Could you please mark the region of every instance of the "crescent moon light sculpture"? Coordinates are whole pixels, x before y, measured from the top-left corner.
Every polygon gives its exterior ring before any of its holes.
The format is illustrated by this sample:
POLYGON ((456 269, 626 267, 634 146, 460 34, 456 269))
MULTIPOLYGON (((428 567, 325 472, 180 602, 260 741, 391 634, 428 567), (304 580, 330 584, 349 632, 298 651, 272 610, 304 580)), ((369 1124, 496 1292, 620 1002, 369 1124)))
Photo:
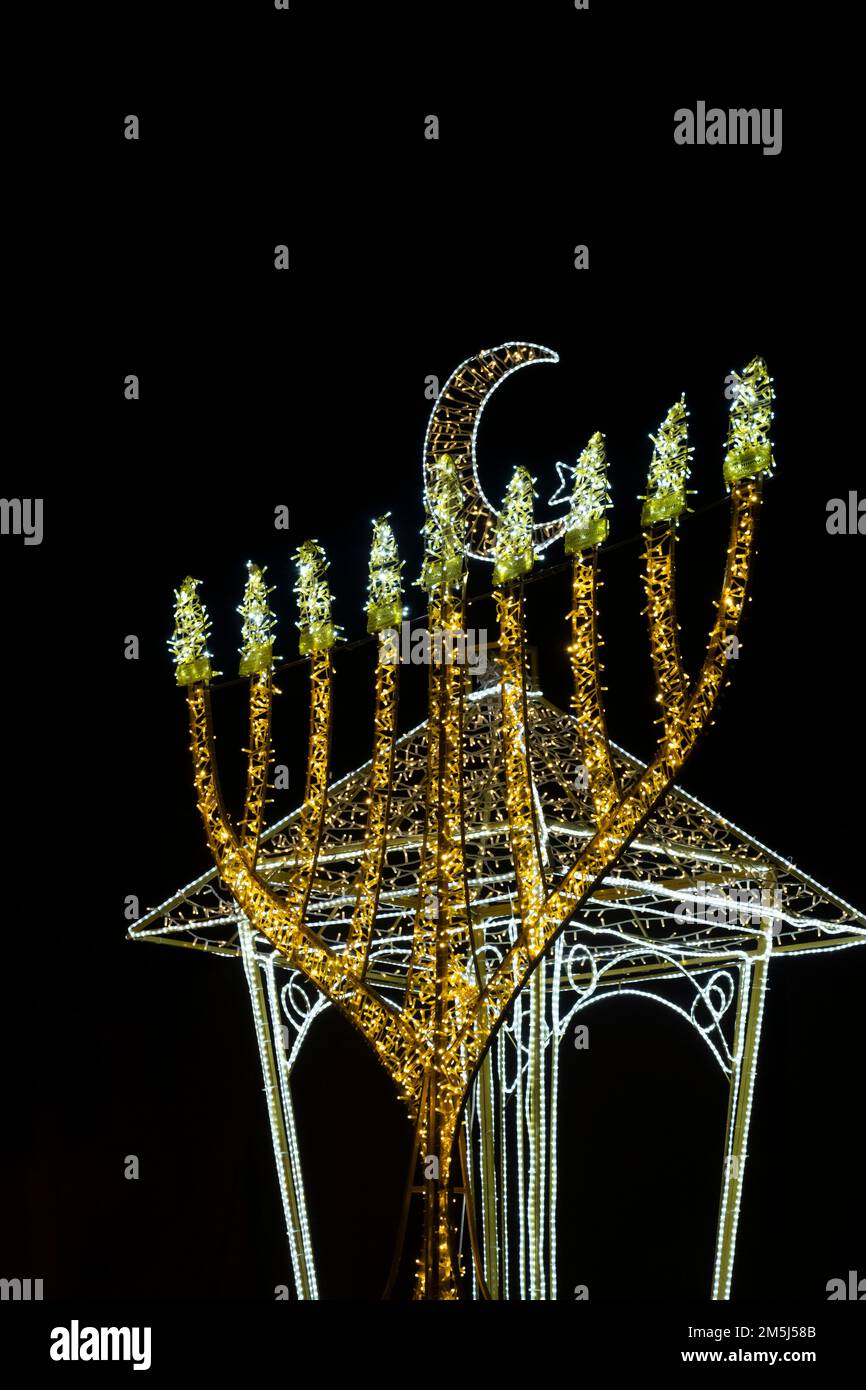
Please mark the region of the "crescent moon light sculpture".
MULTIPOLYGON (((476 439, 482 412, 493 392, 519 368, 538 363, 556 363, 560 359, 556 352, 540 345, 522 342, 508 342, 467 359, 451 374, 441 391, 432 411, 425 438, 424 453, 425 501, 429 504, 435 460, 443 454, 451 455, 455 462, 457 475, 466 503, 466 555, 492 562, 498 512, 485 495, 478 474, 476 456, 476 439)), ((533 546, 536 551, 542 550, 564 534, 568 521, 567 515, 533 526, 533 546)))
MULTIPOLYGON (((319 1297, 291 1092, 297 1049, 321 1010, 332 1005, 364 1037, 388 1074, 410 1125, 405 1190, 384 1297, 410 1284, 417 1299, 556 1297, 559 1277, 573 1290, 578 1274, 557 1251, 557 1095, 576 1015, 603 998, 641 996, 670 1008, 706 1042, 728 1089, 711 1297, 730 1298, 766 985, 771 962, 866 945, 866 916, 677 787, 680 772, 714 717, 745 610, 764 482, 772 475, 772 378, 758 357, 736 379, 721 475, 730 495, 730 530, 714 621, 700 667, 691 675, 681 661, 675 594, 678 519, 686 508, 691 453, 685 404, 674 405, 655 436, 641 521, 649 641, 659 709, 657 745, 648 763, 627 755, 608 735, 600 673, 597 591, 610 505, 604 437, 593 434, 572 472, 568 516, 533 525, 531 477, 518 466, 499 513, 487 501, 476 471, 478 417, 493 390, 522 365, 559 360, 548 348, 512 341, 467 360, 448 379, 428 422, 424 462, 427 515, 423 585, 428 597, 428 633, 466 634, 467 556, 493 561, 497 633, 495 680, 470 688, 466 663, 441 654, 427 658, 428 718, 404 735, 398 731, 399 666, 389 653, 402 613, 401 560, 386 516, 374 522, 366 616, 376 641, 371 759, 346 778, 332 778, 333 647, 337 641, 323 547, 309 540, 297 550, 300 652, 309 659, 310 712, 303 800, 294 812, 265 826, 275 755, 272 736, 276 625, 263 569, 250 564, 244 599, 240 672, 250 678, 246 792, 241 816, 233 816, 220 791, 211 696, 210 620, 191 577, 177 590, 173 649, 178 683, 186 688, 196 797, 215 866, 135 924, 129 933, 240 958, 248 987, 298 1299, 319 1297), (571 714, 550 705, 528 671, 522 582, 537 552, 561 535, 572 565, 566 646, 572 671, 571 714), (414 1203, 420 1240, 414 1264, 404 1251, 414 1203)), ((344 1180, 358 1209, 369 1195, 349 1164, 344 1180)))

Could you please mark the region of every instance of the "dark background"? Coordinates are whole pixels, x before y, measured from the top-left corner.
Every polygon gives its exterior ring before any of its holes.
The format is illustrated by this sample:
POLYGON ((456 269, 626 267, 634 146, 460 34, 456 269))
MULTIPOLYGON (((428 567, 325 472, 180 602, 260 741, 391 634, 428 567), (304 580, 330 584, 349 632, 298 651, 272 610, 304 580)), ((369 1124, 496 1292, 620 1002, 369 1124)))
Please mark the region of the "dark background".
MULTIPOLYGON (((2 538, 7 725, 5 746, 2 1275, 44 1278, 46 1297, 271 1298, 289 1266, 246 993, 239 964, 125 940, 124 898, 152 907, 209 866, 192 793, 184 707, 168 654, 173 590, 187 572, 203 578, 217 668, 233 676, 245 560, 268 563, 286 659, 296 657, 291 552, 310 535, 329 551, 336 620, 360 637, 371 518, 390 508, 410 581, 419 573, 424 384, 481 348, 518 338, 556 348, 560 364, 518 373, 486 409, 478 448, 484 488, 497 501, 518 461, 537 475, 539 517, 555 487, 555 460, 573 461, 595 428, 606 432, 615 506, 602 602, 611 735, 638 755, 650 752, 654 705, 640 578, 639 511, 652 431, 683 390, 691 411, 696 509, 723 497, 724 376, 760 352, 775 376, 777 474, 767 485, 752 608, 733 685, 682 785, 861 907, 862 697, 858 660, 864 541, 826 534, 826 501, 862 484, 852 403, 861 393, 838 343, 855 256, 834 113, 784 76, 754 29, 759 6, 656 9, 473 6, 491 28, 470 38, 464 7, 346 13, 293 3, 291 13, 208 18, 196 39, 157 9, 116 20, 113 61, 82 85, 62 130, 67 166, 52 203, 68 249, 61 313, 34 328, 15 364, 33 448, 6 471, 6 496, 45 496, 45 542, 37 548, 2 538), (701 98, 709 105, 784 107, 783 152, 674 146, 672 112, 701 98), (58 395, 31 386, 58 359, 58 395), (289 537, 272 529, 277 504, 291 508, 289 537), (141 401, 122 399, 128 372, 141 376, 141 401), (273 270, 275 244, 290 245, 291 270, 273 270), (123 117, 140 116, 141 141, 123 140, 123 117), (125 635, 140 637, 141 660, 123 660, 125 635), (590 270, 573 269, 575 244, 589 245, 590 270), (141 1180, 123 1180, 127 1154, 139 1155, 141 1180), (439 142, 423 139, 428 113, 440 117, 439 142)), ((708 1297, 724 1116, 722 1081, 695 1037, 666 1012, 630 1001, 593 1015, 592 1051, 565 1057, 560 1173, 560 1292, 586 1282, 594 1299, 708 1297)), ((735 1275, 734 1296, 825 1300, 826 1280, 866 1266, 858 1057, 865 958, 858 952, 778 962, 770 978, 735 1275)), ((380 1296, 402 1191, 407 1133, 385 1076, 346 1026, 330 1012, 298 1068, 296 1097, 322 1296, 380 1296)), ((684 520, 680 593, 686 658, 694 670, 723 568, 726 509, 719 506, 684 520)), ((335 776, 370 756, 370 648, 336 655, 335 776)), ((568 578, 560 572, 529 589, 529 640, 539 645, 545 693, 566 702, 568 578)), ((273 813, 294 807, 304 760, 304 670, 286 672, 276 737, 293 782, 273 813)), ((240 785, 243 688, 214 694, 227 788, 240 785)), ((408 681, 403 728, 419 717, 420 688, 408 681)), ((790 47, 784 10, 762 11, 790 47)), ((477 565, 474 592, 489 588, 489 570, 477 565)))

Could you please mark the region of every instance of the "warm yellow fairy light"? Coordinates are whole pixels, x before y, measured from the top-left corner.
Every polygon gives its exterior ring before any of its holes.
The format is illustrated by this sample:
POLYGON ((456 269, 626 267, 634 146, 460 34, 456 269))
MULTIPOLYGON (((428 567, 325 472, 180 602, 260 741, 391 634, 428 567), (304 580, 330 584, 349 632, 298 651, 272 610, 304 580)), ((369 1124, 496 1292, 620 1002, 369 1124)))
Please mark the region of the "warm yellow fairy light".
POLYGON ((692 448, 687 442, 687 413, 684 395, 669 411, 657 434, 650 436, 654 446, 648 477, 648 491, 644 500, 641 523, 644 528, 659 521, 676 519, 687 505, 685 484, 689 476, 692 448))
POLYGON ((747 366, 741 376, 733 372, 732 396, 724 471, 724 478, 729 487, 738 480, 772 470, 774 462, 770 438, 770 423, 773 417, 772 402, 774 397, 772 382, 763 359, 757 356, 747 366))
POLYGON ((658 723, 662 725, 662 738, 675 741, 679 738, 689 689, 689 681, 682 665, 679 642, 675 589, 675 523, 671 522, 666 526, 654 526, 645 532, 645 567, 644 575, 651 650, 658 703, 661 707, 658 723))
MULTIPOLYGON (((502 724, 507 817, 522 921, 526 924, 537 922, 544 902, 545 890, 526 733, 524 704, 525 678, 522 602, 519 592, 499 590, 496 595, 499 624, 499 658, 502 670, 502 724)), ((540 943, 531 930, 528 936, 529 949, 535 951, 540 943)))
POLYGON ((608 483, 606 450, 604 437, 599 431, 592 435, 573 470, 573 489, 570 510, 566 524, 565 547, 566 554, 574 554, 599 544, 607 538, 609 525, 604 513, 611 505, 608 483))
POLYGON ((375 520, 369 567, 367 614, 367 632, 374 633, 399 626, 402 618, 401 562, 399 558, 395 537, 388 518, 389 513, 375 520))
POLYGON ((451 587, 460 584, 464 570, 464 540, 463 529, 465 524, 463 498, 458 477, 456 461, 452 455, 444 453, 436 457, 430 485, 427 491, 426 502, 427 514, 423 530, 425 541, 425 554, 420 584, 428 593, 441 586, 451 587))
MULTIPOLYGON (((397 1083, 401 1095, 417 1094, 420 1082, 412 1035, 399 1015, 347 969, 342 956, 330 950, 304 922, 297 890, 289 903, 259 878, 233 829, 217 784, 210 710, 205 689, 200 683, 189 686, 188 699, 197 800, 215 862, 222 877, 255 931, 260 931, 343 1011, 369 1040, 397 1083)), ((310 881, 309 859, 306 855, 302 877, 310 881)), ((321 696, 321 686, 313 690, 321 696)))
POLYGON ((598 546, 607 536, 609 527, 604 512, 610 504, 604 436, 596 431, 582 453, 574 470, 571 508, 565 539, 565 550, 574 556, 572 570, 571 639, 569 653, 573 679, 572 703, 577 721, 582 759, 597 818, 601 818, 610 810, 618 795, 617 779, 610 754, 602 702, 600 647, 602 643, 597 626, 598 546))
POLYGON ((248 561, 248 576, 243 599, 237 610, 243 618, 239 674, 243 676, 268 671, 274 659, 272 651, 276 620, 268 604, 268 596, 273 590, 273 586, 268 586, 264 580, 265 569, 248 561))
MULTIPOLYGON (((736 634, 743 612, 754 545, 756 519, 761 497, 759 483, 749 480, 736 484, 732 491, 731 533, 716 623, 713 628, 703 666, 673 726, 671 737, 662 744, 653 763, 615 799, 575 862, 533 915, 523 914, 517 941, 491 978, 467 1026, 446 1055, 449 1062, 459 1055, 472 1067, 485 1049, 490 1024, 514 997, 515 980, 525 981, 537 960, 578 909, 595 884, 636 835, 682 767, 701 733, 707 728, 726 675, 730 638, 736 634)), ((514 716, 506 717, 504 708, 502 727, 506 768, 525 766, 528 742, 525 722, 514 716)), ((509 806, 509 821, 512 832, 525 837, 525 815, 521 813, 514 824, 509 806)))
POLYGON ((572 569, 571 639, 569 653, 573 679, 572 705, 577 720, 582 762, 586 769, 587 779, 597 818, 602 818, 611 808, 619 796, 617 778, 610 752, 602 700, 600 649, 602 640, 598 632, 597 591, 599 584, 597 577, 598 557, 594 548, 590 555, 574 553, 572 569))
POLYGON ((297 581, 295 588, 299 609, 299 619, 296 625, 300 630, 299 648, 301 655, 326 651, 333 645, 339 633, 331 619, 331 596, 326 574, 329 563, 322 548, 316 541, 310 540, 302 544, 296 553, 297 581))
MULTIPOLYGON (((471 908, 463 841, 463 759, 462 716, 464 708, 465 666, 446 658, 434 661, 430 668, 429 693, 433 734, 428 745, 425 807, 426 839, 418 876, 418 898, 404 1014, 417 1030, 419 1053, 425 1060, 429 1082, 418 1122, 421 1152, 436 1155, 441 1175, 448 1171, 456 1138, 456 1128, 467 1084, 461 1061, 444 1064, 443 1057, 456 1032, 465 1023, 477 999, 480 981, 472 933, 471 908)), ((450 1193, 434 1192, 433 1241, 419 1265, 415 1297, 456 1298, 450 1250, 450 1193)), ((431 595, 429 626, 443 632, 461 632, 464 621, 462 598, 445 590, 431 595)))
POLYGON ((534 562, 533 535, 533 480, 526 467, 518 466, 514 471, 507 488, 501 512, 497 522, 494 546, 494 563, 493 580, 497 585, 530 572, 534 562))
POLYGON ((195 681, 205 681, 211 678, 212 674, 207 642, 211 627, 211 621, 197 593, 201 581, 188 576, 175 593, 175 626, 173 634, 168 644, 174 656, 178 685, 185 685, 195 681))
MULTIPOLYGON (((639 831, 673 782, 698 738, 710 723, 745 602, 761 483, 748 477, 733 481, 727 567, 704 663, 693 683, 680 679, 673 653, 673 549, 652 550, 683 507, 689 458, 682 401, 669 414, 657 437, 647 501, 651 632, 666 729, 654 761, 622 788, 618 785, 604 723, 599 680, 595 557, 575 552, 571 648, 577 733, 589 772, 596 821, 570 864, 559 863, 549 883, 544 836, 531 762, 522 601, 509 583, 533 564, 532 480, 525 468, 515 471, 497 527, 494 553, 500 635, 500 733, 506 789, 504 816, 517 882, 511 947, 485 962, 476 955, 477 912, 466 851, 464 819, 466 671, 459 661, 435 659, 430 668, 424 843, 417 878, 417 903, 405 997, 398 1008, 367 976, 380 892, 391 848, 402 852, 391 810, 396 721, 396 665, 378 661, 375 724, 366 828, 357 852, 353 914, 345 947, 329 944, 309 925, 311 893, 327 891, 328 871, 321 849, 329 801, 329 750, 332 714, 330 647, 335 638, 324 553, 314 540, 303 544, 297 554, 301 651, 310 654, 310 721, 304 801, 293 826, 290 868, 278 883, 261 877, 255 863, 272 747, 270 665, 252 672, 246 804, 239 832, 233 827, 219 790, 206 674, 208 621, 191 579, 177 593, 177 626, 171 649, 186 676, 197 799, 218 872, 255 933, 261 934, 350 1018, 386 1067, 415 1125, 421 1158, 438 1160, 439 1180, 429 1182, 423 1258, 418 1262, 417 1297, 454 1298, 457 1290, 452 1250, 451 1162, 466 1091, 495 1028, 549 946, 639 831)), ((462 632, 464 539, 454 458, 444 455, 437 462, 426 527, 425 583, 431 592, 430 627, 462 632)), ((367 618, 397 617, 400 565, 386 517, 375 524, 367 618)), ((270 647, 273 629, 263 572, 252 569, 244 604, 244 657, 270 647)), ((586 516, 574 530, 597 523, 608 496, 602 485, 603 441, 594 435, 583 458, 586 516)))

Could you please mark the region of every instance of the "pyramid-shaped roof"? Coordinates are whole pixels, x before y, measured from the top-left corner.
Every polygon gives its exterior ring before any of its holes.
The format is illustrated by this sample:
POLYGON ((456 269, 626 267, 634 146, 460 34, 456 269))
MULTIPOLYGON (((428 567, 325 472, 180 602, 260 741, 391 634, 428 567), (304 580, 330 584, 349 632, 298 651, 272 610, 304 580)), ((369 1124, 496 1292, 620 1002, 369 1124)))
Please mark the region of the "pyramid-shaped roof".
MULTIPOLYGON (((625 938, 648 946, 647 962, 657 958, 658 947, 693 945, 697 954, 752 944, 763 920, 772 922, 775 949, 800 952, 866 942, 866 916, 691 795, 674 787, 565 933, 589 943, 600 957, 625 938)), ((466 695, 463 721, 465 850, 472 917, 478 944, 496 956, 514 934, 516 887, 509 845, 497 684, 492 682, 466 695)), ((419 908, 418 871, 424 838, 427 722, 401 736, 395 748, 390 829, 369 971, 399 993, 408 960, 414 918, 419 908)), ((548 888, 560 882, 594 829, 591 796, 583 784, 576 720, 547 701, 538 690, 530 690, 527 703, 529 743, 538 821, 548 888)), ((367 817, 369 762, 332 784, 307 921, 338 951, 350 924, 367 817)), ((239 910, 212 868, 140 918, 129 930, 131 938, 168 941, 227 956, 239 954, 239 910)), ((258 864, 260 874, 278 893, 293 871, 298 809, 269 826, 263 835, 258 864)), ((644 763, 612 744, 617 773, 624 784, 642 771, 644 763)))

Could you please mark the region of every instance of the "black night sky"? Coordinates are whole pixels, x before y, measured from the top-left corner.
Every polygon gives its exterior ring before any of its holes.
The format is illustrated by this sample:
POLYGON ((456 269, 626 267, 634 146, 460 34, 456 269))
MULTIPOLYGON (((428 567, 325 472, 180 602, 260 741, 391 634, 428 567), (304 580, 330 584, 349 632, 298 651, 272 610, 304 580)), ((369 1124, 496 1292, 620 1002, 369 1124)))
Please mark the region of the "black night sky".
MULTIPOLYGON (((291 551, 312 535, 328 549, 337 622, 360 638, 371 518, 390 509, 410 580, 418 574, 425 377, 444 377, 472 352, 515 338, 556 348, 560 363, 516 374, 486 408, 477 450, 484 487, 498 501, 517 462, 532 468, 544 517, 558 459, 573 460, 596 428, 606 433, 614 501, 602 599, 609 731, 638 756, 652 749, 654 695, 641 588, 639 512, 652 431, 683 390, 689 403, 696 513, 683 522, 679 592, 686 664, 695 667, 721 580, 727 519, 722 483, 726 374, 761 353, 775 378, 775 475, 766 487, 751 608, 733 684, 682 785, 861 908, 863 537, 827 535, 826 502, 863 485, 853 404, 863 392, 837 341, 856 237, 827 130, 730 31, 757 7, 728 6, 701 36, 668 20, 553 4, 504 15, 499 42, 460 49, 439 23, 455 6, 334 17, 339 53, 318 5, 293 9, 214 21, 205 47, 160 47, 157 13, 117 37, 112 73, 72 107, 65 139, 81 161, 57 197, 81 253, 66 278, 75 320, 62 313, 58 330, 76 382, 62 422, 36 406, 34 438, 59 425, 61 452, 31 451, 6 470, 5 494, 45 496, 45 542, 37 548, 3 536, 3 643, 7 656, 2 1234, 2 1274, 43 1277, 47 1299, 272 1299, 288 1260, 243 973, 235 962, 125 940, 124 899, 151 907, 210 866, 191 786, 185 710, 167 651, 174 588, 187 573, 203 578, 217 668, 233 675, 245 560, 267 563, 280 618, 278 653, 296 656, 291 551), (784 107, 784 150, 676 147, 672 112, 701 98, 716 106, 784 107), (819 213, 818 187, 841 206, 831 225, 819 213), (141 141, 123 140, 125 113, 140 114, 141 141), (127 372, 141 376, 141 401, 122 399, 127 372), (278 503, 290 507, 289 538, 271 524, 278 503), (291 270, 273 269, 275 244, 290 245, 291 270), (140 637, 141 660, 123 660, 125 635, 140 637), (141 1180, 123 1179, 126 1154, 140 1156, 141 1180), (439 115, 440 140, 423 139, 424 115, 439 115), (573 269, 574 245, 589 246, 590 270, 573 269)), ((560 1291, 587 1282, 594 1300, 695 1301, 692 1316, 707 1315, 726 1093, 701 1045, 667 1011, 626 1000, 593 1016, 593 1048, 568 1057, 562 1082, 560 1291)), ((827 1279, 866 1266, 860 1076, 864 951, 780 961, 770 975, 733 1295, 825 1305, 827 1279)), ((296 1100, 322 1297, 379 1299, 390 1261, 410 1137, 384 1071, 332 1010, 298 1067, 296 1100)), ((336 655, 334 776, 370 756, 372 665, 368 647, 336 655)), ((528 640, 540 648, 544 693, 566 708, 568 576, 560 571, 528 588, 528 640)), ((271 808, 276 816, 295 806, 305 755, 306 675, 286 671, 276 737, 293 786, 271 808)), ((241 788, 245 690, 237 685, 213 696, 228 798, 241 788)), ((420 718, 421 690, 407 683, 402 729, 420 718)), ((488 590, 489 570, 476 564, 470 586, 488 590)))

